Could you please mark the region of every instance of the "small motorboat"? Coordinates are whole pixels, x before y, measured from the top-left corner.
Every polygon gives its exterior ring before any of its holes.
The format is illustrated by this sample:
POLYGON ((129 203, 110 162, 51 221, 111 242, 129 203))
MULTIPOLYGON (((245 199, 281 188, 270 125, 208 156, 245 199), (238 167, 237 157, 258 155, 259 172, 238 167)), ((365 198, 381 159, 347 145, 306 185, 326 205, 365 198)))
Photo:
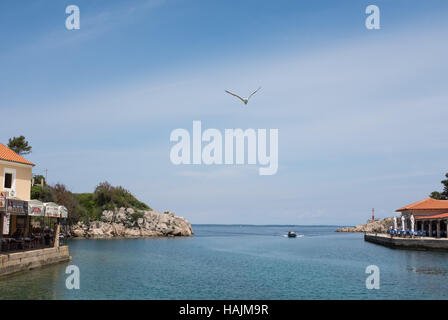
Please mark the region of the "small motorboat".
POLYGON ((288 234, 289 239, 290 238, 294 238, 298 236, 297 235, 294 231, 289 231, 288 234))

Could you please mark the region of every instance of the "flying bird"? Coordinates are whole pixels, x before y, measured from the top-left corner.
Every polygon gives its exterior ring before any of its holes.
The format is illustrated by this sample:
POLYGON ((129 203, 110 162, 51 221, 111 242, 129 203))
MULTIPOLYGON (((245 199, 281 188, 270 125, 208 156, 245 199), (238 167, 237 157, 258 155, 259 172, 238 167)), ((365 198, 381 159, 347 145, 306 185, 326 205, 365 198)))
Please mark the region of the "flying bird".
POLYGON ((247 104, 248 103, 250 98, 262 88, 260 87, 252 93, 250 94, 248 98, 243 98, 238 95, 227 90, 225 90, 225 92, 231 95, 236 97, 242 101, 246 106, 247 104))

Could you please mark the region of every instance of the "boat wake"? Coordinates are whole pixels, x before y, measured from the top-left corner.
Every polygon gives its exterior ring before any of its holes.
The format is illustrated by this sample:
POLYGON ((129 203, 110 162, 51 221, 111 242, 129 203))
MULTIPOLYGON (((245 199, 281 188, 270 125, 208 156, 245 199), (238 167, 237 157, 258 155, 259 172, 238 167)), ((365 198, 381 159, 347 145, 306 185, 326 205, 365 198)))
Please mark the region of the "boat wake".
MULTIPOLYGON (((304 237, 304 235, 298 234, 297 234, 295 238, 299 238, 304 237)), ((283 237, 288 238, 288 234, 284 235, 282 235, 283 237)))

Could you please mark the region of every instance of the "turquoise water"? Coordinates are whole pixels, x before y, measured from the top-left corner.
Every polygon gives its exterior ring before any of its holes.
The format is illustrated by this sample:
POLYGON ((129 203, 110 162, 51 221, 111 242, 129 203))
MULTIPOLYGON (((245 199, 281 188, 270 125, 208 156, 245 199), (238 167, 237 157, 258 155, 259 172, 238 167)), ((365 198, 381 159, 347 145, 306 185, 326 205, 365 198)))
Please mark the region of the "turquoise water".
POLYGON ((80 290, 68 290, 65 286, 65 267, 69 264, 60 264, 0 279, 0 298, 5 299, 444 299, 448 298, 448 253, 395 250, 364 242, 362 234, 334 233, 336 227, 314 226, 230 226, 194 225, 196 236, 191 238, 137 239, 105 240, 71 240, 70 251, 74 261, 70 262, 80 268, 80 290), (367 290, 365 283, 367 275, 364 270, 370 265, 377 265, 380 269, 380 290, 367 290), (283 236, 292 229, 304 237, 290 239, 283 236))

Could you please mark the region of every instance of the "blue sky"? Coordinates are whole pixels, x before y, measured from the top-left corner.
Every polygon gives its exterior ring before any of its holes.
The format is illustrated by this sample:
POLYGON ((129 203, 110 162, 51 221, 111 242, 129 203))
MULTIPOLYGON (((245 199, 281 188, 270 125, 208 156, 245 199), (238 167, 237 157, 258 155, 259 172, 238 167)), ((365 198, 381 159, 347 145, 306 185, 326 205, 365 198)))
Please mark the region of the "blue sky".
POLYGON ((168 0, 94 1, 6 1, 0 3, 0 106, 1 118, 0 141, 6 143, 9 137, 25 134, 34 150, 28 158, 37 164, 35 174, 47 169, 50 183, 62 182, 75 192, 92 191, 97 183, 105 180, 125 187, 158 210, 171 210, 195 223, 313 224, 356 224, 366 221, 373 206, 379 217, 391 216, 396 208, 421 199, 440 187, 440 181, 447 169, 448 148, 446 126, 448 100, 447 85, 448 27, 446 23, 447 1, 337 1, 235 1, 172 1, 168 0), (174 166, 169 159, 171 131, 177 128, 191 130, 192 120, 201 120, 204 128, 279 128, 279 170, 275 176, 258 176, 257 166, 174 166), (78 5, 81 12, 81 30, 65 30, 65 7, 72 4, 78 5), (381 10, 381 30, 365 29, 365 7, 375 3, 381 10), (246 108, 223 91, 249 92, 259 86, 263 87, 246 108))

